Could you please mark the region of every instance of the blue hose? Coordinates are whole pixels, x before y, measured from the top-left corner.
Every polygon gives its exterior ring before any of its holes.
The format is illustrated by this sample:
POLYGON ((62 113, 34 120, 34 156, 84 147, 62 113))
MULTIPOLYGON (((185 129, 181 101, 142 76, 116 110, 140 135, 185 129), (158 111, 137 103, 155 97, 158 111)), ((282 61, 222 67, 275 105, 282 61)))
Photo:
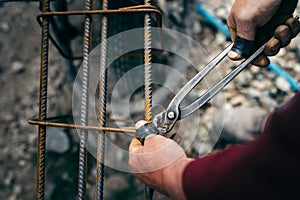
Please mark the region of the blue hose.
MULTIPOLYGON (((219 19, 208 12, 198 3, 196 7, 197 12, 208 22, 212 25, 218 30, 224 34, 227 38, 228 39, 230 39, 230 33, 226 25, 219 19)), ((277 75, 283 77, 290 85, 292 89, 298 92, 300 91, 300 88, 296 80, 292 77, 281 67, 277 64, 274 62, 272 60, 267 68, 272 71, 277 75)))

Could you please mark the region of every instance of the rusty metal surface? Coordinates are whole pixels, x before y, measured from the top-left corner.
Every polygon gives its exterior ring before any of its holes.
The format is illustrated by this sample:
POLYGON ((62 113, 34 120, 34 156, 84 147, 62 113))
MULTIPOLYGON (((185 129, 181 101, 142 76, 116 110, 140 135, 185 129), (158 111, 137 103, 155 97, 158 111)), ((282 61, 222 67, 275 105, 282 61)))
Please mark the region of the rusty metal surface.
MULTIPOLYGON (((140 5, 138 6, 133 6, 116 9, 102 10, 90 10, 80 11, 82 10, 76 11, 63 11, 57 12, 59 11, 49 12, 44 12, 40 14, 37 16, 37 20, 40 26, 42 26, 42 20, 44 17, 63 16, 85 15, 105 15, 103 16, 115 14, 136 13, 151 13, 155 14, 158 25, 160 28, 162 25, 161 12, 153 6, 149 5, 140 5)), ((49 37, 52 42, 62 56, 68 59, 72 59, 74 60, 78 59, 82 59, 84 58, 80 55, 75 56, 71 55, 70 55, 64 52, 58 43, 50 33, 49 37)))
MULTIPOLYGON (((89 84, 89 66, 90 68, 89 54, 91 50, 91 41, 92 37, 91 33, 92 19, 90 15, 86 15, 84 26, 84 33, 83 56, 83 66, 82 75, 83 79, 82 84, 81 115, 81 126, 88 126, 88 114, 89 100, 88 96, 89 96, 88 92, 89 84)), ((79 157, 79 161, 78 166, 79 164, 78 179, 78 200, 86 200, 86 188, 87 166, 87 156, 88 132, 85 130, 81 130, 80 134, 79 157)), ((85 9, 88 11, 92 9, 92 0, 86 0, 85 9)))
MULTIPOLYGON (((152 118, 152 70, 151 55, 152 57, 151 50, 151 23, 151 19, 150 15, 146 12, 144 19, 144 70, 145 100, 145 121, 149 123, 151 122, 152 118)), ((145 199, 148 200, 152 200, 153 198, 154 191, 151 187, 145 186, 145 199)), ((146 6, 150 6, 151 2, 150 0, 145 0, 144 2, 146 6)))
MULTIPOLYGON (((106 126, 106 103, 107 97, 106 99, 107 93, 107 48, 108 20, 107 16, 103 16, 102 20, 101 35, 100 63, 99 85, 98 102, 98 125, 102 127, 106 126)), ((104 174, 104 167, 105 145, 105 131, 103 131, 98 133, 97 140, 97 154, 96 177, 96 185, 95 200, 103 200, 104 174)), ((103 10, 108 10, 108 0, 103 0, 103 7, 102 5, 103 10)))
MULTIPOLYGON (((39 111, 39 121, 44 121, 47 117, 47 93, 48 81, 47 83, 48 75, 48 60, 49 38, 49 19, 43 19, 42 24, 41 47, 42 51, 41 52, 41 60, 40 83, 40 88, 39 111)), ((37 184, 37 199, 43 200, 45 195, 45 166, 46 154, 45 156, 46 150, 46 126, 41 125, 39 126, 38 141, 38 161, 37 184)), ((43 0, 42 10, 45 12, 49 10, 50 5, 49 0, 43 0)))
POLYGON ((92 126, 86 126, 71 124, 62 123, 45 121, 31 120, 28 121, 28 122, 33 125, 48 126, 62 128, 76 129, 89 130, 103 131, 107 132, 124 133, 135 133, 135 127, 126 127, 118 128, 110 127, 92 126))
POLYGON ((5 2, 37 2, 41 0, 0 0, 0 3, 5 2))
MULTIPOLYGON (((113 14, 132 13, 145 13, 144 26, 145 26, 144 39, 145 90, 145 120, 151 121, 152 114, 151 109, 152 105, 151 70, 151 22, 150 13, 154 13, 158 24, 156 25, 161 26, 161 12, 154 7, 150 5, 150 1, 145 1, 145 5, 133 6, 116 9, 108 9, 108 1, 104 0, 102 6, 102 10, 95 10, 92 8, 93 0, 86 0, 85 10, 75 11, 69 11, 51 12, 50 7, 50 0, 44 0, 42 4, 42 13, 36 17, 42 29, 41 49, 40 95, 39 118, 30 120, 28 123, 39 126, 38 161, 37 186, 37 199, 45 199, 45 186, 46 134, 46 128, 50 126, 61 128, 78 129, 80 138, 79 147, 78 176, 78 199, 86 199, 87 195, 87 158, 88 130, 94 130, 99 131, 97 142, 97 156, 96 179, 96 184, 95 199, 103 199, 104 164, 105 134, 122 133, 135 133, 135 127, 122 127, 118 128, 112 127, 107 127, 106 121, 108 121, 106 112, 107 84, 106 48, 106 40, 108 36, 107 32, 109 21, 107 15, 113 14), (63 121, 53 121, 47 117, 47 102, 48 72, 48 56, 49 40, 51 40, 62 56, 72 59, 83 59, 81 102, 80 125, 63 123, 63 121), (83 42, 83 56, 78 56, 66 55, 60 47, 54 37, 49 33, 51 18, 55 16, 70 16, 73 15, 80 15, 85 16, 83 42), (97 121, 99 126, 90 126, 88 109, 89 105, 89 73, 90 61, 89 54, 91 50, 92 42, 92 15, 102 15, 101 41, 99 85, 98 103, 97 107, 98 111, 97 121)), ((151 199, 153 194, 153 189, 147 188, 146 199, 151 199)), ((9 2, 1 0, 0 2, 9 2)), ((142 54, 137 56, 143 56, 142 54)))

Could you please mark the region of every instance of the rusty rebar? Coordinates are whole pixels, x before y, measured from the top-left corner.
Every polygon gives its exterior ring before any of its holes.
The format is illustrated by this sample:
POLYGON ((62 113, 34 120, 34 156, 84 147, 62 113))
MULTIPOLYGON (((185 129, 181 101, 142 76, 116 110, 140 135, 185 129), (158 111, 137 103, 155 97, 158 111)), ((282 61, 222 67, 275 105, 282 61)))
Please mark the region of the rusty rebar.
MULTIPOLYGON (((83 77, 82 84, 82 88, 81 111, 81 126, 88 126, 88 118, 89 100, 88 96, 89 88, 89 55, 91 48, 91 43, 90 45, 91 37, 91 33, 92 19, 90 15, 86 15, 84 26, 84 33, 83 56, 83 65, 82 70, 83 68, 82 77, 83 77)), ((87 165, 87 158, 88 130, 81 130, 80 133, 79 158, 79 162, 78 185, 78 200, 82 200, 86 199, 86 187, 87 165)), ((92 9, 92 0, 86 0, 85 8, 87 11, 92 9)))
POLYGON ((108 132, 125 133, 135 133, 135 127, 126 127, 118 128, 110 127, 92 126, 85 126, 72 124, 68 124, 62 123, 45 121, 33 120, 28 120, 29 124, 43 126, 48 126, 62 128, 66 128, 83 130, 87 130, 102 131, 108 132))
MULTIPOLYGON (((107 34, 108 20, 107 16, 102 16, 101 38, 100 61, 99 87, 98 100, 98 125, 102 127, 106 126, 106 113, 107 79, 107 34)), ((103 131, 98 134, 97 139, 97 155, 96 178, 96 187, 95 200, 103 200, 104 172, 104 168, 105 146, 105 131, 103 131)), ((108 7, 108 0, 103 0, 103 4, 102 9, 107 11, 108 7)))
MULTIPOLYGON (((160 28, 162 25, 161 13, 156 7, 149 5, 138 5, 140 6, 135 6, 125 7, 117 9, 103 10, 94 10, 74 11, 62 11, 48 12, 44 12, 40 14, 37 16, 37 20, 40 25, 42 25, 42 21, 40 20, 44 18, 45 17, 60 16, 68 15, 66 16, 79 15, 100 15, 98 14, 105 15, 123 13, 140 13, 138 12, 145 13, 151 13, 155 14, 157 19, 158 25, 160 28)), ((54 38, 50 33, 49 35, 50 39, 61 55, 66 58, 75 60, 76 59, 83 59, 83 57, 81 56, 74 56, 66 54, 61 48, 57 41, 54 38)))
MULTIPOLYGON (((85 11, 80 11, 50 12, 50 0, 43 0, 41 7, 42 13, 37 17, 38 21, 42 28, 41 51, 40 95, 39 118, 35 120, 29 120, 29 123, 39 126, 38 162, 37 187, 37 199, 44 199, 45 185, 46 133, 46 127, 51 126, 63 128, 74 128, 79 129, 80 141, 79 147, 78 194, 78 199, 86 199, 87 156, 88 130, 95 130, 99 131, 98 137, 97 160, 97 185, 95 199, 103 199, 104 162, 105 138, 105 132, 135 133, 135 127, 122 127, 120 128, 106 127, 106 103, 107 75, 106 56, 107 14, 126 13, 133 13, 140 12, 145 13, 145 49, 144 53, 145 73, 145 97, 146 101, 145 114, 145 120, 151 121, 152 93, 151 82, 151 22, 150 13, 155 13, 160 27, 161 25, 161 13, 155 7, 150 5, 150 1, 146 0, 144 5, 127 7, 111 10, 107 10, 107 0, 104 0, 103 10, 92 10, 92 0, 86 0, 85 11), (50 21, 52 16, 58 16, 61 15, 85 15, 84 29, 83 60, 83 72, 82 88, 81 111, 80 116, 81 120, 80 125, 70 124, 48 121, 47 115, 48 57, 49 40, 53 41, 54 45, 59 51, 59 47, 49 32, 50 21), (89 54, 91 50, 92 32, 92 15, 99 15, 103 15, 101 39, 100 77, 98 107, 98 126, 89 126, 88 112, 89 108, 89 63, 89 54)), ((153 190, 149 189, 147 193, 152 197, 153 190)))
MULTIPOLYGON (((40 83, 40 87, 39 110, 39 120, 42 121, 46 120, 47 116, 47 90, 48 82, 47 84, 48 74, 48 60, 49 38, 49 20, 45 18, 42 21, 41 45, 41 60, 40 83)), ((39 126, 38 139, 38 161, 37 184, 37 199, 43 200, 45 196, 44 191, 45 193, 45 166, 46 154, 46 126, 39 126)), ((45 12, 49 10, 50 2, 49 0, 43 0, 42 11, 45 12)))
MULTIPOLYGON (((151 122, 152 114, 152 76, 151 49, 151 20, 150 15, 146 12, 144 19, 144 71, 145 99, 145 120, 149 123, 151 122)), ((145 186, 145 199, 148 200, 152 200, 154 191, 153 189, 147 186, 145 186)), ((145 5, 148 6, 151 4, 150 0, 145 0, 145 5)))

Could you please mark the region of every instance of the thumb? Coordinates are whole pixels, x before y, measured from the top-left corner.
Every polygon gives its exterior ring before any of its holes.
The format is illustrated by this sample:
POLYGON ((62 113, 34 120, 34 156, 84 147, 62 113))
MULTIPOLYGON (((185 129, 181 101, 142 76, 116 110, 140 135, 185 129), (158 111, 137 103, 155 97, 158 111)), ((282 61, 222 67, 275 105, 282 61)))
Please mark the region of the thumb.
POLYGON ((142 148, 142 144, 140 140, 138 138, 134 137, 131 142, 129 146, 129 152, 132 153, 139 153, 137 152, 141 149, 139 148, 142 148))
POLYGON ((228 57, 233 60, 239 60, 243 58, 248 56, 253 46, 255 35, 255 28, 253 23, 239 23, 240 20, 234 20, 232 16, 230 15, 227 20, 227 24, 231 35, 231 38, 234 43, 234 44, 230 52, 228 53, 228 57))
POLYGON ((248 40, 244 38, 237 36, 236 37, 234 41, 234 44, 231 50, 228 54, 228 57, 233 60, 238 60, 243 58, 247 58, 248 57, 253 46, 254 41, 252 40, 248 40))

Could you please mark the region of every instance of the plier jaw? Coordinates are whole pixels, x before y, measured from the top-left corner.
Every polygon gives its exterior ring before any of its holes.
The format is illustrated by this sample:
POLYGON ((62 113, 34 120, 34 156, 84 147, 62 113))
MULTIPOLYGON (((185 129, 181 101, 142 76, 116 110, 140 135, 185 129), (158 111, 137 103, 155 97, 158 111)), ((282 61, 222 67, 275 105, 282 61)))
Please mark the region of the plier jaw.
POLYGON ((170 130, 168 122, 166 120, 166 111, 164 111, 158 114, 154 117, 152 122, 155 127, 157 128, 158 132, 158 134, 165 136, 167 135, 167 134, 170 130))
POLYGON ((157 128, 158 132, 158 134, 168 137, 172 135, 169 135, 170 132, 174 126, 179 117, 179 109, 177 110, 170 110, 168 109, 158 114, 154 117, 152 122, 155 127, 157 128))
POLYGON ((159 113, 153 118, 152 123, 150 122, 147 123, 146 121, 142 120, 136 123, 136 137, 138 137, 142 143, 143 144, 146 137, 151 134, 158 134, 168 138, 169 138, 173 135, 170 132, 175 124, 177 120, 178 116, 175 112, 171 111, 170 112, 164 111, 159 113))

